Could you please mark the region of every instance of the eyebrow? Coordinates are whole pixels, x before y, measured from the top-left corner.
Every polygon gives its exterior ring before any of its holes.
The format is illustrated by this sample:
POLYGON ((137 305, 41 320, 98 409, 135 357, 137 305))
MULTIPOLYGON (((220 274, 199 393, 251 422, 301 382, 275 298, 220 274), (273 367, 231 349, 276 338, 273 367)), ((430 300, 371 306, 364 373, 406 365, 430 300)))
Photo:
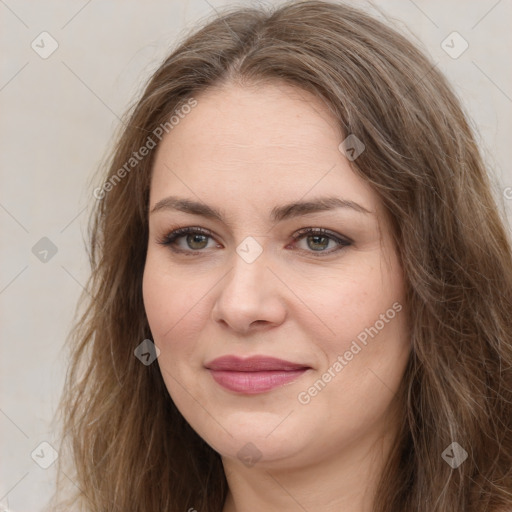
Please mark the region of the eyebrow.
MULTIPOLYGON (((302 201, 294 202, 273 208, 270 215, 272 221, 277 222, 304 215, 341 208, 347 208, 363 214, 374 214, 372 212, 361 205, 353 201, 337 197, 322 197, 307 201, 302 201)), ((214 219, 223 222, 223 216, 222 212, 204 203, 195 201, 189 199, 170 196, 158 201, 149 213, 151 214, 166 210, 174 210, 196 215, 200 215, 210 219, 214 219)))

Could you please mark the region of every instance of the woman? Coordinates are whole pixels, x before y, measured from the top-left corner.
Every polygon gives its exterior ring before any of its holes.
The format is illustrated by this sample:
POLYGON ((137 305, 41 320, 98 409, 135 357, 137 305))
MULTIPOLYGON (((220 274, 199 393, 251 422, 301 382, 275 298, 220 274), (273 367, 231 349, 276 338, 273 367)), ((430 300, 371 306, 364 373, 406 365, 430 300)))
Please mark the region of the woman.
POLYGON ((92 222, 90 301, 72 336, 73 358, 61 407, 65 422, 63 448, 71 447, 72 469, 60 467, 60 483, 73 482, 76 494, 62 506, 97 511, 199 511, 298 510, 367 512, 502 512, 512 507, 512 269, 511 242, 493 199, 484 166, 462 109, 444 78, 414 46, 391 29, 352 7, 316 1, 294 2, 269 12, 246 8, 220 15, 181 44, 158 69, 126 122, 103 185, 93 192, 99 202, 92 222))

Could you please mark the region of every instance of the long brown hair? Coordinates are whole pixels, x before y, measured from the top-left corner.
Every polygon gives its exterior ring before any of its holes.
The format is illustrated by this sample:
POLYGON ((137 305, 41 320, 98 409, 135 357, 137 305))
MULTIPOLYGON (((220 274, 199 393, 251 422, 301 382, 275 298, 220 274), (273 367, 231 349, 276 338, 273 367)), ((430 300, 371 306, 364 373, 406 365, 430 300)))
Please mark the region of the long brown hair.
POLYGON ((220 456, 195 433, 172 403, 157 364, 143 365, 134 355, 134 349, 151 335, 144 309, 141 286, 148 238, 148 196, 155 148, 146 157, 129 164, 130 158, 151 140, 158 146, 158 126, 171 130, 170 116, 207 88, 228 82, 261 83, 279 80, 311 92, 324 101, 338 121, 341 132, 359 137, 366 149, 353 163, 353 170, 373 187, 391 218, 394 239, 405 276, 412 350, 400 391, 403 414, 400 431, 382 476, 375 503, 374 512, 497 512, 512 506, 512 243, 492 194, 491 184, 463 110, 443 76, 429 60, 401 35, 364 13, 345 5, 312 0, 286 4, 274 9, 244 8, 226 11, 189 36, 156 71, 127 119, 108 165, 105 185, 95 191, 97 202, 90 224, 90 258, 92 270, 83 310, 69 339, 72 356, 60 409, 63 430, 58 485, 74 491, 67 501, 55 498, 55 510, 120 511, 176 511, 221 512, 228 488, 220 456), (455 468, 441 455, 456 442, 467 454, 466 460, 455 468))

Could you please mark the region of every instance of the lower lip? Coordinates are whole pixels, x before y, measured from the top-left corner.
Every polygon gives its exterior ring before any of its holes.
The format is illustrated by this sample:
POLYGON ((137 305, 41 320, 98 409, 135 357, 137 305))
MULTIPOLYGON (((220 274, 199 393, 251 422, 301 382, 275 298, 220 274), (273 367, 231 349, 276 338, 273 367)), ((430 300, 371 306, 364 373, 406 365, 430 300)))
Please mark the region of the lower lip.
POLYGON ((220 385, 229 390, 249 394, 254 394, 264 392, 294 381, 308 370, 308 368, 302 368, 304 369, 285 371, 286 370, 265 371, 247 372, 216 370, 210 370, 213 379, 220 385))

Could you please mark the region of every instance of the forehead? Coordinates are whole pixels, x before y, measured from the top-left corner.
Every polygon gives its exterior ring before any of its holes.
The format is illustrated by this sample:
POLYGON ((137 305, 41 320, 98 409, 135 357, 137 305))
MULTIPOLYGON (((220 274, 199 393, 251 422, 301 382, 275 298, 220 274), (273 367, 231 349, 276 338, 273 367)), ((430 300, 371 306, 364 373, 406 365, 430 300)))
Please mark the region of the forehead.
POLYGON ((174 126, 159 145, 153 171, 150 202, 154 204, 166 194, 195 196, 221 202, 228 197, 232 202, 251 203, 253 198, 260 198, 262 207, 306 197, 307 195, 336 194, 364 204, 371 210, 375 210, 377 198, 367 183, 354 173, 349 162, 338 148, 343 138, 337 122, 323 102, 312 94, 286 84, 274 84, 243 86, 229 84, 209 89, 195 97, 197 105, 174 126))

